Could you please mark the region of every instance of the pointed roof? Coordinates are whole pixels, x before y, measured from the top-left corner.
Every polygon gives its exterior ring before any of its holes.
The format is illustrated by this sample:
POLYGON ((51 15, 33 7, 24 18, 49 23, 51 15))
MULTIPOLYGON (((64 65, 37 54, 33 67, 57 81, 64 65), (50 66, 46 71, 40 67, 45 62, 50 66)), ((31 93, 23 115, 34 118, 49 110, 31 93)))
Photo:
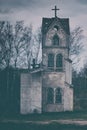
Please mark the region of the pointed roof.
POLYGON ((63 28, 65 32, 69 35, 70 35, 69 22, 69 18, 61 18, 55 17, 57 18, 53 17, 55 18, 43 18, 42 23, 42 33, 44 33, 45 34, 48 30, 49 27, 52 23, 53 22, 57 20, 59 20, 62 25, 63 28))

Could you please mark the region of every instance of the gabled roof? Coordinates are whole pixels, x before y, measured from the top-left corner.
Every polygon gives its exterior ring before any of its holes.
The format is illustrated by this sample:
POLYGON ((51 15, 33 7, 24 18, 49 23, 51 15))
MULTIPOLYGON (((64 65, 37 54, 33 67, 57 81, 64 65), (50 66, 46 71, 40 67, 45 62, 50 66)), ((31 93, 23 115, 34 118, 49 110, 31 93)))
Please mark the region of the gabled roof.
POLYGON ((45 34, 48 30, 49 27, 52 23, 53 22, 57 20, 59 20, 65 32, 69 35, 70 34, 69 23, 69 18, 61 18, 55 17, 57 18, 43 18, 42 23, 42 33, 44 33, 45 34))

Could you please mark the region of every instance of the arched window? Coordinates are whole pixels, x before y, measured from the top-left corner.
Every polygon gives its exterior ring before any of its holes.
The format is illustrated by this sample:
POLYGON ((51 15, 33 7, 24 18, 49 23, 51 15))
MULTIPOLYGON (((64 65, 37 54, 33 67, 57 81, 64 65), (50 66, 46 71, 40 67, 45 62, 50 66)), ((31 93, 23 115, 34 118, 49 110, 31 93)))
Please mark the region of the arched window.
POLYGON ((62 54, 57 54, 56 59, 56 68, 57 66, 60 70, 63 66, 63 58, 62 54))
POLYGON ((61 89, 59 88, 57 88, 55 92, 55 103, 62 103, 62 96, 61 89))
POLYGON ((48 67, 54 67, 54 54, 48 54, 48 67))
POLYGON ((57 25, 56 26, 55 24, 54 28, 57 32, 59 28, 57 25))
POLYGON ((53 88, 48 88, 47 91, 47 103, 52 104, 54 101, 54 92, 53 88))
POLYGON ((53 45, 59 45, 59 38, 57 34, 56 33, 53 37, 53 45))

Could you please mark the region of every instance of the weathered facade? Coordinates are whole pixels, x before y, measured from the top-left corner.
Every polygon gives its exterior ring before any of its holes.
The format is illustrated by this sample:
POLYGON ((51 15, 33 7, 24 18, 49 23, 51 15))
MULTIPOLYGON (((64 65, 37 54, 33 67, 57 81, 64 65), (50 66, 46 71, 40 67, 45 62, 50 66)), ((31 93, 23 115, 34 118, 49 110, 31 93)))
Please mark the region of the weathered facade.
POLYGON ((43 73, 42 77, 43 83, 42 82, 43 92, 42 100, 43 106, 43 111, 48 112, 55 112, 62 111, 73 110, 73 89, 71 88, 72 80, 72 73, 71 75, 72 70, 71 65, 71 61, 69 58, 69 20, 67 19, 61 19, 57 17, 49 19, 50 18, 43 18, 42 31, 42 46, 43 44, 42 53, 42 58, 43 58, 42 62, 44 70, 43 73), (50 92, 51 94, 51 95, 49 94, 50 92))
POLYGON ((21 100, 20 104, 20 108, 21 108, 20 112, 23 114, 34 113, 41 113, 42 107, 42 84, 41 69, 40 71, 34 72, 34 71, 30 73, 26 72, 28 73, 22 73, 21 76, 21 89, 20 93, 21 97, 20 102, 21 100))
POLYGON ((22 73, 21 76, 21 105, 20 103, 21 113, 24 114, 36 112, 40 113, 43 112, 53 112, 68 111, 72 111, 73 109, 73 97, 72 78, 72 62, 69 58, 69 37, 70 33, 69 26, 69 19, 65 19, 63 18, 61 19, 55 16, 54 18, 43 18, 42 25, 42 67, 39 69, 30 71, 29 73, 22 73))

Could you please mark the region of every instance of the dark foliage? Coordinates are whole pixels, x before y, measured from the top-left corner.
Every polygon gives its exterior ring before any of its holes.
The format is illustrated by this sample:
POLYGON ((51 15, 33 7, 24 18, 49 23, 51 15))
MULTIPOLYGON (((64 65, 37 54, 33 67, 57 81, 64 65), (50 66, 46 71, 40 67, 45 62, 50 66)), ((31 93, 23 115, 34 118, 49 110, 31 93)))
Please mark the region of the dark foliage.
POLYGON ((9 113, 15 113, 19 112, 19 108, 20 108, 19 106, 20 102, 19 104, 20 100, 20 75, 19 71, 11 68, 10 67, 9 70, 8 69, 8 68, 4 69, 6 70, 0 71, 0 112, 2 115, 7 113, 11 114, 9 113), (7 77, 8 75, 8 71, 9 71, 9 78, 7 77), (7 81, 8 79, 8 83, 7 85, 7 81))
POLYGON ((82 70, 78 75, 76 72, 73 72, 73 77, 72 81, 74 88, 74 109, 79 110, 79 109, 82 110, 87 110, 87 75, 86 77, 87 73, 85 68, 83 72, 82 70))

